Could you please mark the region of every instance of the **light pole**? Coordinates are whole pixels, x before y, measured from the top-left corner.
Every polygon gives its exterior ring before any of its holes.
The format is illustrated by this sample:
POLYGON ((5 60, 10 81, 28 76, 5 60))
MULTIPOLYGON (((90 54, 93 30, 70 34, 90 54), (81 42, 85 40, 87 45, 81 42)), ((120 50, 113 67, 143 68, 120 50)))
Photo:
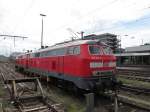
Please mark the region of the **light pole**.
MULTIPOLYGON (((129 37, 129 35, 118 35, 120 43, 119 47, 120 45, 119 52, 120 56, 119 61, 119 65, 121 65, 121 45, 122 47, 121 42, 122 41, 121 38, 124 37, 129 37)), ((133 39, 136 37, 133 36, 129 38, 133 39)))
POLYGON ((118 35, 120 43, 119 41, 120 45, 119 46, 119 54, 120 56, 118 61, 119 63, 118 64, 120 67, 121 63, 121 37, 125 36, 129 36, 127 35, 118 35))
POLYGON ((121 51, 122 42, 121 44, 122 40, 122 37, 127 37, 131 39, 132 39, 136 38, 134 36, 124 35, 119 35, 117 36, 121 38, 119 38, 120 42, 120 49, 121 51))
POLYGON ((127 37, 129 35, 118 35, 118 37, 120 37, 119 39, 120 43, 119 48, 120 46, 119 50, 121 56, 121 36, 122 38, 123 36, 127 37))
POLYGON ((40 14, 40 15, 42 18, 42 23, 41 36, 41 48, 43 48, 43 17, 47 16, 43 14, 40 14))

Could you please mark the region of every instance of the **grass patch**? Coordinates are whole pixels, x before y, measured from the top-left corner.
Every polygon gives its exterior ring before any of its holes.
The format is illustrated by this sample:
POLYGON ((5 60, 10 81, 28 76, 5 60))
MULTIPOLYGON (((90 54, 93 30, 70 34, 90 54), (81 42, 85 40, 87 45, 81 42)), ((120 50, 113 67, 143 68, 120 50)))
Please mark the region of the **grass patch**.
MULTIPOLYGON (((12 104, 9 102, 11 101, 5 100, 4 96, 5 98, 7 96, 6 92, 4 88, 4 85, 2 84, 0 84, 0 112, 1 112, 2 108, 5 109, 7 109, 12 110, 10 109, 14 108, 12 104)), ((11 111, 9 111, 9 112, 10 112, 11 111)))
POLYGON ((49 99, 51 99, 56 102, 61 103, 66 107, 64 108, 68 111, 66 112, 85 112, 85 102, 74 96, 68 93, 67 92, 60 89, 56 87, 52 87, 50 91, 49 91, 47 95, 51 98, 49 99))

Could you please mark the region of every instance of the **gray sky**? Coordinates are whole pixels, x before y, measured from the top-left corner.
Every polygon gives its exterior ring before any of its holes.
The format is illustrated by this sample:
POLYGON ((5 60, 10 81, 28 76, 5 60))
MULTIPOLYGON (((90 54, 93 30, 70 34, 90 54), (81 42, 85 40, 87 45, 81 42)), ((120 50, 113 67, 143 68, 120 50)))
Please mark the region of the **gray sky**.
POLYGON ((41 25, 41 21, 40 12, 47 15, 44 19, 44 45, 52 45, 59 42, 70 39, 71 35, 67 29, 70 28, 75 32, 84 31, 85 35, 93 33, 99 34, 108 32, 113 33, 120 35, 122 42, 122 46, 125 47, 139 45, 143 43, 150 42, 150 0, 0 0, 0 34, 18 35, 30 37, 24 40, 20 39, 16 39, 16 46, 14 49, 13 43, 13 39, 4 39, 0 36, 0 54, 8 55, 11 51, 21 51, 29 49, 36 49, 40 47, 41 25), (128 34, 128 37, 122 36, 128 34), (131 38, 134 36, 136 38, 131 38))

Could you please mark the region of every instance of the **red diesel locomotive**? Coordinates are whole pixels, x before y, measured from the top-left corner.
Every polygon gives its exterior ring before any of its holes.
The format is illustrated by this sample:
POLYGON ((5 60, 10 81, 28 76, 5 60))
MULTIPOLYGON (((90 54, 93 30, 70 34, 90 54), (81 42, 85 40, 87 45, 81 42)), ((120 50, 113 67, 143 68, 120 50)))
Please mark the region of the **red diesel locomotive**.
POLYGON ((67 42, 57 44, 53 46, 38 50, 39 51, 23 54, 16 57, 16 69, 20 71, 24 71, 28 73, 32 73, 37 75, 38 76, 47 77, 52 81, 58 82, 60 84, 65 87, 76 87, 85 90, 91 90, 100 88, 105 89, 106 89, 113 86, 115 81, 116 81, 115 75, 116 63, 116 58, 112 53, 110 48, 106 45, 96 40, 77 40, 73 41, 67 42))

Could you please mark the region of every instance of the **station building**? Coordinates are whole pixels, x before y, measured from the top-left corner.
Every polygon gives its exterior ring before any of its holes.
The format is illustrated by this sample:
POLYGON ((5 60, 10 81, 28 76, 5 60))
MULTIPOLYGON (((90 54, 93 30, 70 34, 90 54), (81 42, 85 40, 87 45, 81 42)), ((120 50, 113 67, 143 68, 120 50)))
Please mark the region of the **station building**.
POLYGON ((115 54, 117 58, 118 65, 126 65, 130 66, 135 65, 143 65, 147 66, 145 65, 150 65, 150 44, 145 44, 147 45, 142 45, 138 46, 130 47, 125 48, 125 52, 123 53, 121 53, 115 54))
POLYGON ((147 44, 138 46, 128 47, 124 49, 120 48, 119 47, 119 40, 117 39, 117 35, 109 33, 106 33, 102 34, 98 34, 100 35, 93 34, 85 36, 84 37, 83 39, 96 39, 100 40, 100 41, 105 43, 110 46, 113 51, 113 52, 117 58, 117 65, 122 66, 130 66, 134 65, 132 66, 138 65, 136 66, 140 65, 139 66, 143 65, 145 66, 150 65, 150 44, 147 44))
POLYGON ((119 45, 119 40, 117 39, 117 35, 109 33, 105 33, 101 34, 98 35, 94 34, 93 34, 85 36, 84 37, 83 39, 93 39, 94 40, 95 39, 100 40, 100 41, 105 43, 110 46, 114 53, 116 53, 118 51, 119 45))

